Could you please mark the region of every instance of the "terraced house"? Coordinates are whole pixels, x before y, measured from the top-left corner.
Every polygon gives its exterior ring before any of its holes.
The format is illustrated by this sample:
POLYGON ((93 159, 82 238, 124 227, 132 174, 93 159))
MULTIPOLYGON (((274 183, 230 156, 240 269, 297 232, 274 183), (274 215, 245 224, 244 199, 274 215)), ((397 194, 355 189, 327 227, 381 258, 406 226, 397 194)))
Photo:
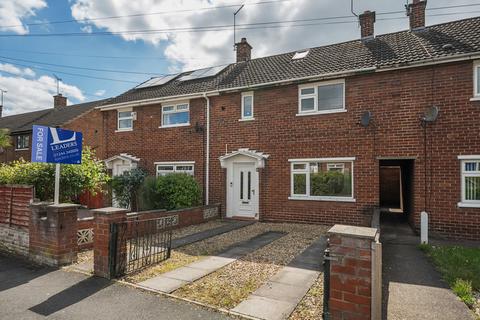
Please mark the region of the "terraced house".
POLYGON ((375 12, 367 11, 360 16, 361 39, 251 60, 252 47, 244 37, 236 46, 237 62, 231 64, 154 78, 112 99, 100 107, 103 114, 106 162, 116 175, 139 165, 157 176, 171 172, 184 172, 195 176, 203 187, 206 203, 221 202, 226 217, 331 224, 336 223, 368 225, 375 206, 384 211, 404 216, 414 228, 419 228, 420 212, 427 211, 430 218, 430 232, 449 238, 480 239, 480 59, 480 24, 480 17, 425 27, 425 1, 414 1, 407 7, 411 25, 408 30, 382 35, 374 35, 375 12))

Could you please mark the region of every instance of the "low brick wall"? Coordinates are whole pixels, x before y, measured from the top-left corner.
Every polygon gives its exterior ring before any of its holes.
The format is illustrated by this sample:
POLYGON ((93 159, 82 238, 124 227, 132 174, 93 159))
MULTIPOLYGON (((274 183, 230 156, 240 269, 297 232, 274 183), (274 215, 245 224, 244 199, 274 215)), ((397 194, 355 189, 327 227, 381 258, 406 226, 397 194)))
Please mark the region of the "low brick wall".
POLYGON ((89 217, 85 218, 77 219, 77 242, 79 250, 84 250, 93 249, 93 238, 94 234, 93 230, 94 226, 94 217, 89 217))
POLYGON ((22 255, 27 257, 29 249, 29 224, 30 210, 29 206, 34 196, 34 188, 31 186, 17 185, 0 185, 0 250, 22 255))

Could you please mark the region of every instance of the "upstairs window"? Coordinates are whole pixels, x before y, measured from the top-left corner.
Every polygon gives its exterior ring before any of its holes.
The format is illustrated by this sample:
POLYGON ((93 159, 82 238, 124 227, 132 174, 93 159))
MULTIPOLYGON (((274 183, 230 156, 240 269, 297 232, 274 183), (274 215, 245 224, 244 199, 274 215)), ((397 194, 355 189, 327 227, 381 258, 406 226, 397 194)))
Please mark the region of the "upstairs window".
POLYGON ((461 163, 462 168, 461 175, 461 181, 462 199, 459 205, 462 206, 480 207, 480 156, 476 159, 467 156, 468 159, 462 160, 461 163))
POLYGON ((254 106, 254 97, 253 92, 245 92, 247 93, 242 93, 242 115, 241 120, 253 120, 254 118, 253 110, 254 106))
POLYGON ((353 162, 355 158, 335 158, 331 159, 298 159, 290 160, 291 164, 291 195, 290 199, 307 200, 345 201, 355 201, 353 197, 353 162))
POLYGON ((164 176, 168 174, 175 173, 185 173, 189 175, 194 175, 194 163, 192 162, 176 162, 170 163, 161 162, 157 163, 156 164, 156 175, 159 176, 164 176))
POLYGON ((310 114, 318 114, 325 113, 340 112, 345 110, 345 84, 343 80, 339 81, 331 81, 313 84, 299 86, 299 115, 310 114))
POLYGON ((133 129, 133 114, 132 110, 119 110, 117 115, 118 121, 117 131, 128 131, 133 129))
POLYGON ((189 125, 190 118, 189 111, 189 103, 180 103, 182 104, 171 105, 167 105, 162 107, 162 127, 169 127, 189 125))
POLYGON ((480 98, 480 61, 477 61, 474 65, 474 95, 476 98, 480 98))
POLYGON ((16 137, 16 150, 25 150, 29 148, 29 142, 30 138, 29 135, 20 135, 16 137))

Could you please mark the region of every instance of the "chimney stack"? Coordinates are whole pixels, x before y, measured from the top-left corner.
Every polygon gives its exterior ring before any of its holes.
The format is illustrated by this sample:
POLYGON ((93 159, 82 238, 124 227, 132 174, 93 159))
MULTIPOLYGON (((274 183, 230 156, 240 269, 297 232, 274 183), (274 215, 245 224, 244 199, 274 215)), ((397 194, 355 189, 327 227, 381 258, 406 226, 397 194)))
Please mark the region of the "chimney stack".
POLYGON ((421 29, 425 27, 425 11, 427 3, 427 1, 425 0, 413 0, 413 3, 409 4, 406 6, 407 10, 407 16, 409 16, 410 28, 410 30, 414 30, 421 29))
POLYGON ((359 19, 361 30, 361 36, 362 40, 366 40, 370 39, 374 37, 374 26, 376 18, 376 14, 375 11, 365 11, 365 12, 359 15, 359 19))
POLYGON ((251 45, 247 42, 246 38, 242 38, 240 42, 235 44, 236 48, 236 51, 237 63, 251 60, 251 49, 252 49, 251 45))
POLYGON ((54 96, 54 108, 61 107, 66 107, 67 105, 67 98, 63 96, 61 95, 63 94, 58 93, 58 94, 54 96))

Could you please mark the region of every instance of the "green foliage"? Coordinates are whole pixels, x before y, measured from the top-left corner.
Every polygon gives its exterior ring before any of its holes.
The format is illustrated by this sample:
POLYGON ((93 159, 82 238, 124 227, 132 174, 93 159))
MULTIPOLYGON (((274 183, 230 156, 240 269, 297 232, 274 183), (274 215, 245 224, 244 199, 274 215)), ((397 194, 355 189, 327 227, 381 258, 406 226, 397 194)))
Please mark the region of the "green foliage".
POLYGON ((5 148, 11 146, 11 138, 9 134, 9 130, 7 129, 0 129, 0 148, 5 148))
POLYGON ((473 294, 472 285, 471 281, 467 281, 462 279, 456 279, 454 284, 452 288, 455 293, 463 302, 469 306, 473 306, 475 302, 475 298, 473 294))
POLYGON ((441 246, 421 245, 421 249, 431 258, 436 266, 442 274, 443 278, 447 281, 454 291, 466 304, 471 306, 473 299, 473 295, 472 291, 480 291, 480 248, 470 248, 458 246, 441 246))
POLYGON ((346 173, 344 174, 338 171, 325 171, 327 172, 312 173, 310 174, 311 195, 318 196, 351 196, 351 175, 346 173))
POLYGON ((201 188, 193 177, 184 173, 175 173, 162 176, 156 177, 150 177, 146 179, 142 187, 142 206, 141 204, 142 209, 164 209, 171 210, 189 207, 196 206, 201 204, 201 188))
POLYGON ((143 169, 135 168, 129 171, 126 171, 121 175, 113 177, 111 185, 114 194, 114 198, 118 205, 124 208, 128 208, 134 211, 138 210, 138 196, 139 190, 143 183, 147 174, 143 169))
MULTIPOLYGON (((82 157, 82 164, 78 165, 62 165, 61 169, 60 190, 60 197, 61 201, 68 202, 74 201, 79 195, 85 191, 89 191, 93 194, 100 191, 105 184, 109 179, 104 166, 103 162, 97 160, 93 152, 87 147, 83 150, 82 157)), ((8 164, 2 164, 0 167, 0 184, 25 184, 35 186, 36 197, 43 201, 53 200, 55 173, 55 165, 53 164, 27 162, 22 159, 8 164)))

